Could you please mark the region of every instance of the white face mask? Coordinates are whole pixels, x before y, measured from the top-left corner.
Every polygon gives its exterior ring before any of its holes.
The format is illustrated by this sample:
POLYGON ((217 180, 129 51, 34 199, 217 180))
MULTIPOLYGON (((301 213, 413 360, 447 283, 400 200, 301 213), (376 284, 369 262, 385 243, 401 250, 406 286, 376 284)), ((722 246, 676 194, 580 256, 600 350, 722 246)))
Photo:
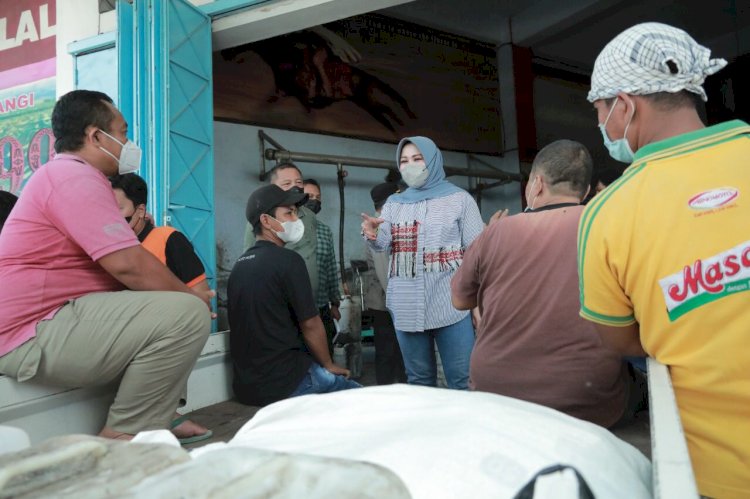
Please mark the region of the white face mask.
POLYGON ((301 240, 304 234, 304 223, 299 219, 292 221, 281 222, 273 217, 271 217, 279 223, 283 229, 281 232, 273 231, 283 242, 293 244, 301 240))
POLYGON ((421 163, 406 163, 400 170, 400 172, 404 181, 409 187, 418 188, 424 185, 427 179, 429 172, 426 165, 421 163))
POLYGON ((99 146, 100 149, 114 159, 118 161, 118 174, 125 174, 135 172, 139 170, 140 166, 142 152, 139 146, 129 140, 127 140, 124 144, 114 137, 102 130, 99 130, 105 135, 122 146, 119 158, 104 148, 99 146))
POLYGON ((634 154, 626 138, 628 129, 634 116, 635 108, 627 124, 622 138, 615 140, 610 139, 606 131, 606 126, 617 103, 618 97, 613 104, 611 109, 604 123, 598 125, 602 135, 604 144, 612 158, 618 161, 629 164, 633 162, 634 158, 634 154))

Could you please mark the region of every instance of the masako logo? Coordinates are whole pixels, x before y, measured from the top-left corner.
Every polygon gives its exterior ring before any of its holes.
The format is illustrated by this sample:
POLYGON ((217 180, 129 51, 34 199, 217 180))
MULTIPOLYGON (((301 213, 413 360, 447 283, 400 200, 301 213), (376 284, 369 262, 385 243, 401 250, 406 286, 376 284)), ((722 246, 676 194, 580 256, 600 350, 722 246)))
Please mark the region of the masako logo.
POLYGON ((686 265, 681 272, 676 273, 659 280, 660 285, 667 305, 668 314, 671 321, 698 307, 728 295, 750 289, 750 240, 729 250, 708 258, 696 260, 692 265, 686 265))
POLYGON ((699 210, 712 209, 722 206, 737 198, 740 192, 736 189, 731 187, 724 187, 703 192, 696 195, 687 202, 690 208, 699 210))

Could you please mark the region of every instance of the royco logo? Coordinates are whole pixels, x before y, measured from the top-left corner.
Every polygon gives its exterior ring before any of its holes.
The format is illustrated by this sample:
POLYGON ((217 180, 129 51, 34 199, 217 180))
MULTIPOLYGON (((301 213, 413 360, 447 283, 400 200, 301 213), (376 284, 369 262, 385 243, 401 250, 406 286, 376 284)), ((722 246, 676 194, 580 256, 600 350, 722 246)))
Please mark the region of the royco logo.
POLYGON ((688 203, 689 207, 693 209, 700 210, 713 209, 724 205, 738 197, 739 192, 737 189, 730 187, 724 187, 703 192, 692 197, 688 203))
POLYGON ((727 251, 705 259, 695 261, 692 266, 686 265, 681 272, 671 275, 659 280, 660 285, 666 302, 669 319, 673 321, 690 311, 703 305, 729 295, 750 289, 750 240, 727 251))

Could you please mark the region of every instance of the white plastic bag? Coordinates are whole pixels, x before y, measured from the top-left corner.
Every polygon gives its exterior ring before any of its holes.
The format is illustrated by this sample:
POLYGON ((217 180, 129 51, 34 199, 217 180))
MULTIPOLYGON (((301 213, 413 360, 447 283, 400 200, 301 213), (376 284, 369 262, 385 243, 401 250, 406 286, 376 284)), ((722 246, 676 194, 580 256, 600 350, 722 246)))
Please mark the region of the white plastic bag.
MULTIPOLYGON (((603 428, 539 405, 493 394, 401 385, 390 385, 319 395, 304 396, 278 402, 259 411, 235 436, 228 445, 351 459, 374 463, 388 468, 403 480, 414 498, 459 497, 475 497, 512 498, 538 471, 555 464, 569 465, 578 470, 596 497, 634 499, 651 497, 651 464, 635 447, 622 441, 603 428)), ((555 489, 554 498, 578 497, 578 486, 555 489)))

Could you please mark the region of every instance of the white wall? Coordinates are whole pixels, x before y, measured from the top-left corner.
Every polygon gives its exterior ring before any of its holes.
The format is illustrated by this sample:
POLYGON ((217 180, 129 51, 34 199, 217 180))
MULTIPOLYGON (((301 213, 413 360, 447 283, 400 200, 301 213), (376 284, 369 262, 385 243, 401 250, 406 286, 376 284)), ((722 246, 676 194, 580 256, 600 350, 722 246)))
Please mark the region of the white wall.
POLYGON ((100 15, 98 9, 98 0, 57 0, 56 65, 56 92, 59 97, 75 88, 74 59, 68 52, 68 45, 73 42, 78 41, 111 31, 116 30, 116 15, 113 11, 100 15))
MULTIPOLYGON (((260 150, 257 126, 215 122, 215 187, 217 262, 219 278, 219 293, 223 295, 222 280, 241 254, 245 225, 245 204, 250 193, 262 184, 259 180, 260 150)), ((300 132, 263 128, 266 132, 289 151, 390 160, 395 161, 395 145, 391 144, 300 132)), ((369 190, 375 185, 384 181, 386 171, 356 167, 345 167, 349 174, 346 178, 344 256, 347 267, 350 259, 364 257, 364 249, 360 234, 360 212, 373 213, 369 190)), ((323 196, 323 208, 318 217, 333 229, 338 259, 339 223, 339 197, 336 178, 336 167, 332 165, 298 163, 305 177, 312 177, 320 182, 323 196)), ((520 188, 517 182, 487 190, 483 195, 482 214, 485 221, 497 210, 508 207, 514 214, 521 209, 520 188)), ((509 172, 518 172, 516 157, 503 158, 481 157, 486 161, 509 172)), ((465 153, 444 152, 445 165, 456 167, 467 167, 468 159, 465 153)), ((452 181, 464 188, 469 187, 465 177, 452 177, 452 181)), ((475 168, 487 168, 481 164, 473 163, 475 168)), ((271 160, 266 168, 274 166, 271 160)))
MULTIPOLYGON (((74 89, 74 59, 68 52, 68 45, 73 42, 117 30, 117 16, 114 10, 99 15, 99 0, 57 0, 56 19, 57 19, 56 46, 57 60, 56 93, 60 96, 74 89)), ((215 0, 188 0, 195 5, 200 5, 213 2, 215 0)))

